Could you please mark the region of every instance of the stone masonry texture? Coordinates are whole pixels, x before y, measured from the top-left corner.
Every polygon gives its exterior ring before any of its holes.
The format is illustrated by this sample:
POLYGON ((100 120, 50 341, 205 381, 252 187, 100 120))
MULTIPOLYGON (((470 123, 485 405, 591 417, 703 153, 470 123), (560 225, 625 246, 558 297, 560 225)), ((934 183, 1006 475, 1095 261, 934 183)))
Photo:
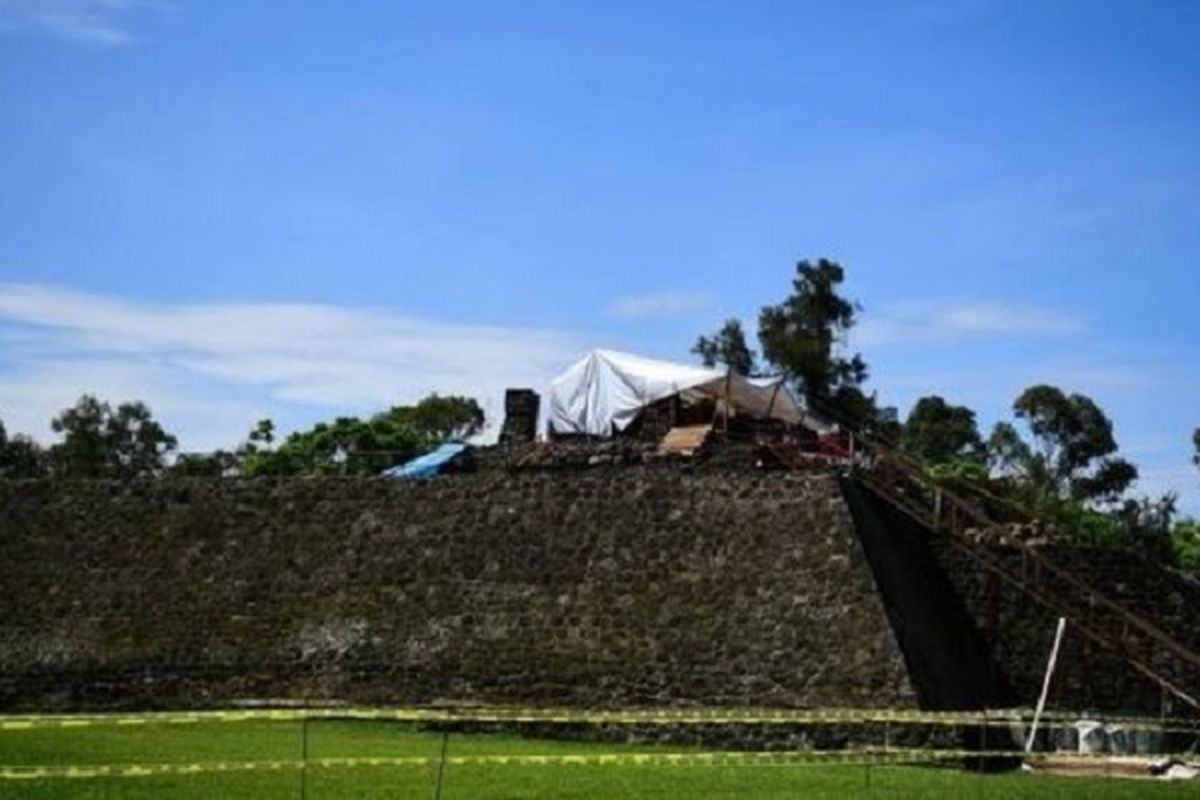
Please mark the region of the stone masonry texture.
MULTIPOLYGON (((1032 706, 1039 695, 1057 623, 1055 614, 1001 583, 949 541, 937 538, 933 544, 939 563, 956 586, 967 610, 989 639, 996 664, 1012 684, 1019 703, 1032 706)), ((1148 620, 1181 645, 1200 653, 1200 583, 1145 560, 1139 554, 1123 550, 1058 544, 1041 548, 1041 554, 1055 565, 1083 578, 1108 598, 1148 620)), ((1190 715, 1190 709, 1134 670, 1120 656, 1085 639, 1069 619, 1048 701, 1051 708, 1158 714, 1162 712, 1190 715)), ((1009 547, 994 547, 992 555, 1037 591, 1052 585, 1019 550, 1009 547)), ((1160 651, 1149 666, 1178 686, 1196 692, 1196 673, 1178 659, 1160 651)), ((1126 635, 1139 636, 1134 629, 1126 635)), ((1096 614, 1110 613, 1098 608, 1096 614)))
POLYGON ((586 706, 629 705, 912 706, 916 697, 836 481, 829 476, 656 464, 564 470, 485 470, 418 483, 373 479, 162 480, 155 482, 0 482, 0 709, 204 707, 252 699, 389 703, 470 702, 586 706))

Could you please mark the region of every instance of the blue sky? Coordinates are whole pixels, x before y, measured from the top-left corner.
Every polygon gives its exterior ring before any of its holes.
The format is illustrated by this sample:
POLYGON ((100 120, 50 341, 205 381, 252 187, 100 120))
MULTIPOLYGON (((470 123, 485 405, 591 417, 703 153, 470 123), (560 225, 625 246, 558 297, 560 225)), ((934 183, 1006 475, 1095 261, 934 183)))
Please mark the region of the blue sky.
POLYGON ((1179 490, 1189 511, 1200 512, 1200 474, 1189 464, 1189 432, 1200 423, 1200 268, 1200 3, 1179 2, 599 3, 198 2, 194 0, 0 0, 0 420, 48 441, 48 418, 82 391, 146 399, 189 449, 234 445, 258 416, 271 415, 287 427, 412 399, 432 390, 477 392, 493 410, 505 384, 543 384, 580 352, 598 345, 684 360, 696 335, 784 296, 797 258, 827 256, 847 265, 847 290, 865 309, 852 343, 872 365, 871 388, 902 410, 929 391, 975 407, 989 426, 1025 385, 1044 380, 1091 395, 1112 415, 1123 450, 1143 468, 1143 491, 1179 490))

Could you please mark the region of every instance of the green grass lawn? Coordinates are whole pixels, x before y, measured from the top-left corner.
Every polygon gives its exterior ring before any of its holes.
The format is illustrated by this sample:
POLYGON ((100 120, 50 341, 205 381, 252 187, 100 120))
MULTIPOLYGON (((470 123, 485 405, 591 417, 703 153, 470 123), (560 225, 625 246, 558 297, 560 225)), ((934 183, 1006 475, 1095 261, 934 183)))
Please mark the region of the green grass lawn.
POLYGON ((305 747, 299 722, 252 722, 0 731, 0 764, 8 767, 125 764, 176 764, 260 761, 283 762, 277 769, 136 777, 46 778, 0 781, 0 798, 62 799, 101 798, 300 798, 344 798, 433 798, 437 783, 439 754, 444 743, 450 760, 442 773, 442 797, 506 800, 537 798, 800 798, 823 800, 838 798, 1084 798, 1091 800, 1134 797, 1167 798, 1200 797, 1198 785, 1046 777, 1017 773, 984 775, 958 770, 905 766, 806 764, 731 765, 455 763, 454 758, 507 755, 590 756, 617 753, 697 753, 684 747, 632 746, 525 738, 509 735, 455 733, 448 737, 404 725, 383 722, 321 720, 308 724, 307 751, 313 761, 351 757, 425 757, 430 763, 380 766, 296 766, 305 747))

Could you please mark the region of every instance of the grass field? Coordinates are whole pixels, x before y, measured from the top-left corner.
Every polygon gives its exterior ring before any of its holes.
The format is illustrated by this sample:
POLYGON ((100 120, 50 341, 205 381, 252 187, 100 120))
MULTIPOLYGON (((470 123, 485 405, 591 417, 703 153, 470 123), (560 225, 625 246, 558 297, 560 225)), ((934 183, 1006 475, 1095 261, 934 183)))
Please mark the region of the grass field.
MULTIPOLYGON (((438 762, 443 745, 449 757, 504 755, 582 755, 690 752, 687 748, 572 742, 487 734, 453 734, 445 739, 436 733, 387 722, 322 720, 308 723, 307 750, 310 766, 302 771, 297 765, 305 746, 300 723, 258 722, 0 731, 0 761, 5 767, 128 764, 176 764, 259 761, 283 762, 277 769, 136 777, 46 778, 0 781, 0 797, 37 799, 130 798, 433 798, 438 782, 438 762), (430 762, 397 766, 314 766, 319 759, 370 757, 427 757, 430 762)), ((784 765, 726 766, 691 765, 454 763, 451 759, 441 774, 441 797, 510 800, 538 798, 807 798, 818 800, 853 797, 912 798, 1179 798, 1200 796, 1197 785, 1034 776, 1015 772, 995 775, 914 766, 784 765)))

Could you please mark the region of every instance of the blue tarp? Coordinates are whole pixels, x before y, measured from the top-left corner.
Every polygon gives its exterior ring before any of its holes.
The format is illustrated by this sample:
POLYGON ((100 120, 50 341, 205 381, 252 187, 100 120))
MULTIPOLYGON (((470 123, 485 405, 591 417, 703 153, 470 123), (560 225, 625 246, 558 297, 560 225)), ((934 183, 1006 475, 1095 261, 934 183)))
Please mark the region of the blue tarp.
POLYGON ((467 445, 456 442, 450 442, 442 445, 436 449, 417 458, 403 464, 389 468, 381 473, 384 477, 403 478, 431 478, 437 475, 455 458, 467 449, 467 445))

